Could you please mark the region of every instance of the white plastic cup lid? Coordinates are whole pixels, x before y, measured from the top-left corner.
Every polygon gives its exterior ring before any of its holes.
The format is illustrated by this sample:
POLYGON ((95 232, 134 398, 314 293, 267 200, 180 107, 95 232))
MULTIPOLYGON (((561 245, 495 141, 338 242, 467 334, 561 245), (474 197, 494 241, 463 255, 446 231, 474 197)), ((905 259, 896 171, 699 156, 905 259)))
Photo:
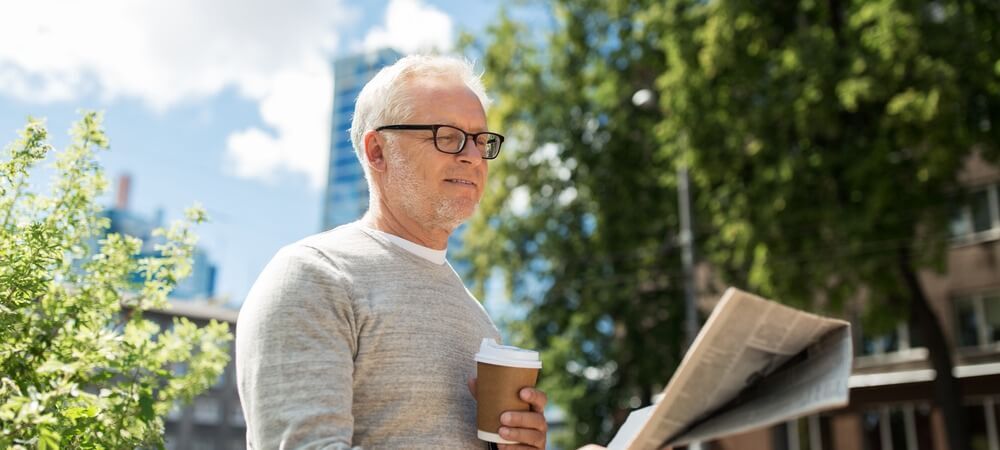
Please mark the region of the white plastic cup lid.
POLYGON ((512 346, 506 346, 498 344, 494 339, 487 338, 482 339, 479 352, 475 356, 475 361, 490 364, 502 366, 524 368, 541 369, 542 365, 537 351, 527 350, 512 346))

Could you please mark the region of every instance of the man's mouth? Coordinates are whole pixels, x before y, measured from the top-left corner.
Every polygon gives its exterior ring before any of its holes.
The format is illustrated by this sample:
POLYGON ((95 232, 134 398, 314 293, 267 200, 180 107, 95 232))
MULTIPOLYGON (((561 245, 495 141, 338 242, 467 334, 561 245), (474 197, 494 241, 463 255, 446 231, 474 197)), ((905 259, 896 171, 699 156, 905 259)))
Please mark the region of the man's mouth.
POLYGON ((473 182, 468 180, 462 179, 456 179, 452 178, 454 179, 447 179, 444 181, 451 183, 453 183, 465 185, 476 186, 476 183, 473 182))

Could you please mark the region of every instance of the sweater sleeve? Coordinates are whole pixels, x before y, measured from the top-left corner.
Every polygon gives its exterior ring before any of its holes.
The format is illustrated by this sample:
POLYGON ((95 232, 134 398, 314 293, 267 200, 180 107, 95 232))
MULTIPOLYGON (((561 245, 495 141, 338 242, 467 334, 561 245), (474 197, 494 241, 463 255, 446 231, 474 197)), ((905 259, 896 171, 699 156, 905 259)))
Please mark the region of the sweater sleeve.
POLYGON ((351 449, 354 422, 352 414, 354 357, 357 350, 357 327, 348 280, 328 259, 313 248, 299 245, 284 248, 270 261, 256 281, 241 309, 236 329, 236 360, 238 387, 246 420, 248 447, 254 449, 351 449))

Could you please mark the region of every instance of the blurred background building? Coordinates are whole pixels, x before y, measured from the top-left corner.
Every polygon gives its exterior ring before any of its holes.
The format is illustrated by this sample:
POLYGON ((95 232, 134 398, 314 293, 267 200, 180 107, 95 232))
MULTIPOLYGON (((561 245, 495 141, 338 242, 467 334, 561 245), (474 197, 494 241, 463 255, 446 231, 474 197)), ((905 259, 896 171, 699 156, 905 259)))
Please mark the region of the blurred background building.
POLYGON ((350 138, 350 131, 356 98, 364 86, 378 71, 399 59, 401 55, 396 50, 384 49, 377 52, 357 54, 337 59, 334 63, 334 91, 330 147, 327 181, 322 209, 322 219, 321 230, 327 230, 357 220, 368 208, 368 191, 363 171, 350 138))
MULTIPOLYGON (((199 395, 189 404, 176 406, 167 416, 165 422, 165 447, 169 450, 246 450, 246 427, 236 385, 234 346, 230 343, 230 360, 215 384, 208 390, 199 395)), ((201 328, 212 320, 229 324, 230 333, 234 333, 238 311, 202 301, 172 301, 167 309, 146 311, 144 317, 159 324, 164 331, 170 329, 175 318, 183 316, 201 328)), ((175 371, 184 371, 185 367, 174 367, 175 371)))
MULTIPOLYGON (((969 192, 956 201, 950 224, 952 246, 948 253, 948 273, 942 274, 926 271, 921 274, 921 280, 950 343, 955 365, 954 373, 961 383, 970 441, 973 450, 1000 450, 1000 315, 1000 186, 1000 171, 976 157, 969 161, 961 177, 969 192)), ((932 405, 934 372, 928 360, 928 352, 908 323, 901 321, 893 332, 877 335, 866 332, 860 324, 855 323, 855 362, 850 384, 850 404, 843 409, 709 443, 708 448, 721 449, 832 450, 948 450, 941 413, 932 405)))
MULTIPOLYGON (((132 180, 130 175, 124 174, 118 178, 114 205, 102 212, 102 216, 110 219, 110 225, 105 234, 116 233, 135 237, 141 239, 143 244, 138 258, 158 255, 156 246, 165 242, 163 238, 153 236, 153 230, 165 226, 162 210, 157 212, 153 218, 145 217, 129 209, 129 203, 132 180)), ((171 293, 169 298, 179 300, 210 299, 215 298, 215 289, 217 268, 211 261, 207 252, 201 247, 195 247, 191 275, 180 281, 171 293)), ((104 239, 104 235, 91 239, 91 245, 96 247, 98 239, 104 239)), ((133 281, 141 282, 140 273, 133 273, 133 281)))

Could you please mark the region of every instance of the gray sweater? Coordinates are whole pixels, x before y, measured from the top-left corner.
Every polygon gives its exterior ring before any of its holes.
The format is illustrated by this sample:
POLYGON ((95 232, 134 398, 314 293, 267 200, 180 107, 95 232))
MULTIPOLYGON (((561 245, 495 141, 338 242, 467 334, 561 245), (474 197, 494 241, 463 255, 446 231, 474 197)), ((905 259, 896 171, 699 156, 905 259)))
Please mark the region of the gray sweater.
POLYGON ((255 449, 348 449, 354 446, 369 448, 485 448, 486 444, 476 438, 475 403, 466 386, 466 379, 475 374, 474 356, 483 337, 500 339, 497 329, 449 264, 437 265, 408 252, 355 223, 310 237, 281 249, 260 274, 241 309, 236 330, 236 359, 238 386, 247 424, 248 447, 255 449))

